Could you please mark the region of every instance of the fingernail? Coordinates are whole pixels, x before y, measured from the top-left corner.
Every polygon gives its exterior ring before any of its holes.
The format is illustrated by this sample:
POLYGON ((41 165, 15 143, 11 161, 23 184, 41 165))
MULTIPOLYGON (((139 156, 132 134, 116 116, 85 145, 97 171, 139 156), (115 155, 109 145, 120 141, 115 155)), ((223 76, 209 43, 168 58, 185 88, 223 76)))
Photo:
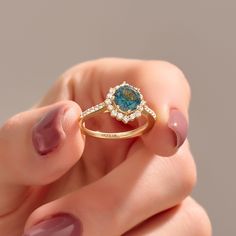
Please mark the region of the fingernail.
POLYGON ((55 216, 47 220, 43 221, 36 225, 31 228, 30 230, 23 234, 23 236, 81 236, 82 234, 82 226, 80 221, 74 217, 68 214, 61 214, 57 216, 55 216))
POLYGON ((173 131, 176 137, 176 147, 179 148, 184 142, 187 136, 188 128, 188 123, 183 113, 176 109, 171 109, 168 123, 168 127, 173 131))
POLYGON ((39 120, 39 122, 35 124, 32 130, 32 141, 36 151, 41 155, 45 155, 53 151, 58 147, 65 136, 65 133, 63 129, 62 124, 64 117, 65 114, 68 108, 64 106, 60 106, 48 112, 43 118, 39 120))

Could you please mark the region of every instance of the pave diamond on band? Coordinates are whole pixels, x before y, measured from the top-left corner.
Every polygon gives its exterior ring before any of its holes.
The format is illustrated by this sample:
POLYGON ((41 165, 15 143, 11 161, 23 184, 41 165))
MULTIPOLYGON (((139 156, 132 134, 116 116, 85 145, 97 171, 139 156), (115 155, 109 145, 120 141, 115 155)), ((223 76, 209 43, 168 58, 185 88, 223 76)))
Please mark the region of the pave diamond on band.
POLYGON ((152 128, 157 118, 156 113, 152 109, 148 107, 139 89, 125 82, 115 87, 110 89, 106 97, 105 101, 86 110, 81 114, 80 120, 80 124, 82 132, 89 135, 100 138, 116 139, 136 137, 145 133, 152 128), (106 133, 98 131, 94 131, 89 129, 85 127, 85 121, 100 112, 109 112, 111 117, 126 124, 131 121, 144 115, 147 120, 145 124, 133 130, 129 131, 114 133, 106 133))

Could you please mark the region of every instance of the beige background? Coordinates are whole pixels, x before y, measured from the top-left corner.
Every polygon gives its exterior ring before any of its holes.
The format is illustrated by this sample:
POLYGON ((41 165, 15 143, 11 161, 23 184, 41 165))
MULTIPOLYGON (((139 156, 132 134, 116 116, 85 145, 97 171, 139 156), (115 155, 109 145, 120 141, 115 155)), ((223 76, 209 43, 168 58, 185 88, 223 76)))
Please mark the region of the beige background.
POLYGON ((236 55, 236 6, 235 1, 200 0, 196 1, 191 0, 181 1, 135 0, 63 1, 59 0, 41 1, 23 0, 19 1, 5 0, 0 0, 0 122, 4 121, 8 116, 27 108, 42 96, 55 79, 67 68, 76 63, 89 59, 107 56, 117 56, 122 57, 162 59, 168 60, 178 65, 185 71, 192 87, 193 96, 191 110, 191 121, 190 138, 199 173, 199 182, 193 195, 208 211, 214 227, 214 235, 220 236, 227 235, 236 235, 236 227, 235 218, 236 206, 234 202, 236 195, 235 185, 236 175, 235 145, 236 135, 235 123, 236 55))

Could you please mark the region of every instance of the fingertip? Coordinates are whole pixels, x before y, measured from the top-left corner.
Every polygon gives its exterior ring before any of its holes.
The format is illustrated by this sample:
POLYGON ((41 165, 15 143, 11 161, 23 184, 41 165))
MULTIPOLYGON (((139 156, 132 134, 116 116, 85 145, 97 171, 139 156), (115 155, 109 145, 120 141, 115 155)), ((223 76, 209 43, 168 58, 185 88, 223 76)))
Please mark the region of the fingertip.
POLYGON ((80 107, 76 102, 70 101, 65 101, 67 102, 63 102, 62 105, 63 106, 65 107, 66 113, 62 123, 63 129, 67 135, 71 135, 75 134, 75 133, 80 131, 79 128, 79 122, 78 124, 80 113, 81 115, 82 111, 80 107))
POLYGON ((75 102, 71 101, 67 101, 66 104, 67 109, 66 114, 63 121, 63 125, 62 125, 66 135, 66 139, 63 146, 61 151, 63 152, 65 156, 70 152, 74 153, 74 156, 75 160, 73 161, 77 161, 81 156, 83 152, 85 144, 85 137, 82 133, 79 126, 79 118, 82 111, 81 110, 80 106, 75 102))
POLYGON ((186 116, 179 110, 175 108, 170 109, 167 105, 159 109, 157 115, 157 119, 155 124, 149 132, 143 136, 143 141, 146 146, 155 154, 168 157, 173 155, 183 144, 187 138, 188 126, 188 122, 186 116))
POLYGON ((33 145, 37 153, 42 156, 45 156, 52 153, 57 149, 61 147, 61 144, 66 141, 65 139, 76 134, 79 130, 78 122, 78 118, 81 112, 80 107, 76 103, 68 101, 70 102, 61 102, 50 106, 46 108, 46 112, 43 112, 40 119, 33 125, 32 130, 32 139, 33 145))
POLYGON ((48 184, 59 178, 69 170, 80 158, 84 149, 84 138, 80 130, 78 121, 81 111, 80 107, 77 103, 70 101, 63 101, 47 107, 42 118, 32 127, 32 141, 35 152, 35 155, 31 156, 31 160, 29 160, 29 164, 34 170, 34 178, 31 178, 31 184, 41 185, 48 184))
POLYGON ((74 165, 75 165, 82 155, 84 149, 85 143, 85 137, 81 132, 79 126, 78 120, 81 113, 81 109, 78 104, 72 101, 65 101, 58 105, 65 110, 61 125, 64 132, 63 138, 62 139, 60 145, 58 145, 57 149, 53 150, 49 153, 42 159, 48 159, 48 164, 50 169, 48 171, 48 179, 45 174, 44 180, 48 182, 48 183, 53 181, 60 177, 74 165))
POLYGON ((187 137, 188 129, 188 122, 183 113, 177 109, 176 110, 175 108, 170 110, 170 113, 168 121, 168 127, 173 131, 175 138, 175 147, 178 148, 184 143, 187 137))

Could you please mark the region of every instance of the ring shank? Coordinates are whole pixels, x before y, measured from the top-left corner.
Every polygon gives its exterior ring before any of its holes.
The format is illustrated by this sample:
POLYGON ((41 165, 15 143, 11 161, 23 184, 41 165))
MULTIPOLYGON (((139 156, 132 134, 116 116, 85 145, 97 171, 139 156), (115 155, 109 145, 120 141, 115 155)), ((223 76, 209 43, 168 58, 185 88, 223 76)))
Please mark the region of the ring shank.
POLYGON ((153 116, 146 111, 144 109, 142 112, 142 116, 145 117, 146 121, 144 124, 132 130, 119 132, 104 132, 92 130, 87 128, 85 124, 86 120, 87 120, 100 113, 104 113, 108 112, 105 106, 101 109, 93 112, 87 115, 80 118, 79 121, 81 132, 84 134, 98 138, 107 139, 125 139, 130 138, 137 137, 144 134, 150 130, 153 126, 155 124, 155 120, 153 116))

